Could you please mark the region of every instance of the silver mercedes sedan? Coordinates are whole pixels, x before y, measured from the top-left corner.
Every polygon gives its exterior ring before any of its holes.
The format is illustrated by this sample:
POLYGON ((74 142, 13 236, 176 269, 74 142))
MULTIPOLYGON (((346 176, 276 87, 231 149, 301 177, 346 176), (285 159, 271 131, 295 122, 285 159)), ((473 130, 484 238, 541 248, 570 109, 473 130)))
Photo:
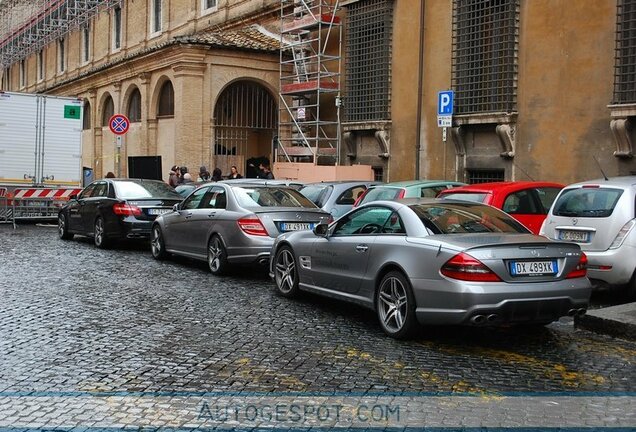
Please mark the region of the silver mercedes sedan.
POLYGON ((172 211, 162 215, 155 220, 151 232, 151 249, 154 259, 164 259, 170 254, 176 254, 208 262, 211 273, 218 275, 224 273, 231 264, 254 263, 267 264, 274 240, 281 233, 300 230, 310 230, 320 223, 326 223, 332 220, 330 214, 323 211, 297 191, 289 187, 247 183, 233 184, 217 182, 205 184, 195 190, 182 202, 176 205, 172 211))
POLYGON ((372 202, 351 211, 330 225, 320 224, 310 231, 281 234, 274 244, 270 262, 270 273, 281 296, 291 297, 303 290, 357 303, 375 310, 382 328, 390 337, 407 338, 421 324, 495 325, 512 323, 547 324, 563 316, 583 315, 587 310, 592 287, 586 275, 587 258, 578 245, 568 242, 553 241, 541 236, 534 235, 514 219, 496 208, 481 204, 451 200, 408 199, 395 202, 385 201, 372 202))

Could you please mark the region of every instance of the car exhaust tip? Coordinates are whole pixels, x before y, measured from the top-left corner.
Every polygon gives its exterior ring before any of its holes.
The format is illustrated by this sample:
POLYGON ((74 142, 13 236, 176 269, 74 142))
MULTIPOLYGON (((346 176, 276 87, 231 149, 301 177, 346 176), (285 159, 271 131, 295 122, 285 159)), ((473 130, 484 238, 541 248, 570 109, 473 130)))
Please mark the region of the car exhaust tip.
POLYGON ((588 311, 584 308, 580 308, 576 310, 576 316, 578 316, 580 317, 586 314, 587 312, 588 311))
POLYGON ((573 316, 577 315, 577 309, 570 309, 569 311, 568 309, 567 315, 571 317, 575 317, 573 316))
POLYGON ((489 323, 493 323, 499 320, 499 316, 496 314, 490 314, 489 316, 488 314, 487 320, 489 323))
POLYGON ((476 315, 471 318, 471 322, 478 325, 482 324, 486 321, 486 317, 483 315, 476 315))

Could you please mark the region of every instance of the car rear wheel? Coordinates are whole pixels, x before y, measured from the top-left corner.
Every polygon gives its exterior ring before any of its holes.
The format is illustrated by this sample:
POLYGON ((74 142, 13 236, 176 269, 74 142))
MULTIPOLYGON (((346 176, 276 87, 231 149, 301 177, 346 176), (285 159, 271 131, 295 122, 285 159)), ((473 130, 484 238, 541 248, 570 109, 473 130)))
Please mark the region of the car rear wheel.
POLYGON ((73 239, 74 235, 74 234, 68 232, 68 226, 67 222, 66 217, 62 212, 58 216, 58 235, 60 239, 65 240, 69 240, 73 239))
POLYGON ((385 333, 392 338, 401 339, 409 338, 418 324, 415 315, 415 303, 411 288, 410 283, 403 273, 396 271, 389 271, 382 279, 379 285, 376 297, 376 312, 382 328, 385 333))
POLYGON ((209 240, 208 251, 208 263, 211 273, 215 275, 222 275, 227 269, 229 265, 227 259, 227 252, 222 241, 219 236, 215 235, 209 240))
POLYGON ((158 225, 155 225, 152 230, 151 237, 151 250, 153 257, 157 260, 162 260, 166 258, 167 254, 161 229, 158 225))
POLYGON ((298 295, 299 291, 299 282, 296 261, 292 249, 286 245, 277 250, 274 261, 274 277, 277 289, 280 295, 290 298, 298 295))
POLYGON ((95 220, 94 233, 94 244, 99 248, 105 249, 110 246, 110 242, 106 234, 105 224, 103 218, 99 217, 95 220))

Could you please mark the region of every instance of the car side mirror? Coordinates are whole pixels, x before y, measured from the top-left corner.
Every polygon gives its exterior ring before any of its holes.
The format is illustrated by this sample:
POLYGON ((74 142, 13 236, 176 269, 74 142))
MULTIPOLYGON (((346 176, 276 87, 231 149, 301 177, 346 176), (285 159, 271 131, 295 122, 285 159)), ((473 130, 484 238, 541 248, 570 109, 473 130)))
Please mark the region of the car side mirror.
POLYGON ((69 200, 77 200, 78 195, 76 194, 72 194, 69 196, 69 200))
POLYGON ((329 225, 325 223, 320 223, 314 227, 313 232, 315 235, 327 238, 329 234, 329 225))
POLYGON ((178 212, 180 210, 179 203, 173 205, 173 210, 174 212, 178 212))

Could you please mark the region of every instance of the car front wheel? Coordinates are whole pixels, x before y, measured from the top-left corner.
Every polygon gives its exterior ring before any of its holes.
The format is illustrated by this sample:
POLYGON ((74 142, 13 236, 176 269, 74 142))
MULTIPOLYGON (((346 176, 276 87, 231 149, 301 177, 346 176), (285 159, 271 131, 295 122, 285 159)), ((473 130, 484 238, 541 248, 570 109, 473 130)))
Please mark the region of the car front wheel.
POLYGON ((274 276, 277 289, 280 295, 290 298, 298 295, 299 291, 299 282, 296 261, 292 249, 287 246, 281 246, 276 253, 274 261, 274 276))
POLYGON ((410 283, 403 273, 396 271, 391 271, 384 276, 379 285, 376 297, 376 311, 381 326, 383 330, 388 336, 398 339, 404 339, 410 337, 417 325, 415 313, 415 301, 411 289, 410 283))

